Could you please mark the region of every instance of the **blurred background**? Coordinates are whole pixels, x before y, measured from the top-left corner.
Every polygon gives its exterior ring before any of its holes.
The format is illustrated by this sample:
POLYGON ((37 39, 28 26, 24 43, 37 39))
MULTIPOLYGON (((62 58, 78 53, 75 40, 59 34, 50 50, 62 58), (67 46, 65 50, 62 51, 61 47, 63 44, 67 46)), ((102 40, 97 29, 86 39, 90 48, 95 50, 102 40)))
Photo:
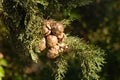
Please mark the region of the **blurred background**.
MULTIPOLYGON (((120 80, 120 0, 95 0, 97 1, 86 6, 78 7, 72 10, 70 15, 68 16, 73 20, 70 25, 65 31, 69 33, 74 36, 78 36, 84 40, 86 42, 90 42, 88 43, 94 44, 105 50, 106 56, 105 55, 106 63, 102 68, 102 72, 100 73, 101 77, 100 80, 120 80)), ((27 60, 27 65, 25 59, 25 58, 27 58, 22 55, 22 52, 21 55, 14 54, 11 47, 15 45, 9 45, 10 41, 7 39, 9 35, 9 32, 2 22, 1 18, 3 17, 2 15, 2 11, 0 11, 0 80, 1 80, 2 76, 4 80, 48 80, 49 76, 45 79, 42 79, 42 77, 39 77, 40 74, 47 75, 47 73, 43 72, 39 72, 41 64, 35 65, 31 60, 27 60)), ((46 71, 49 72, 51 71, 46 71)))

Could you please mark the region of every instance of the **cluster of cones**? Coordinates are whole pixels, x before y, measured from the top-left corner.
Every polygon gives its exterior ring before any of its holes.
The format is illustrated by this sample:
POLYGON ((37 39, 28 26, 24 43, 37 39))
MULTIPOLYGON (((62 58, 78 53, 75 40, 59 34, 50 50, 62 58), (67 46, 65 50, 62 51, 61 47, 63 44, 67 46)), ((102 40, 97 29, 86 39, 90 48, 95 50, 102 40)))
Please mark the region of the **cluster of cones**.
POLYGON ((41 43, 39 45, 39 50, 42 51, 47 48, 48 48, 47 57, 50 58, 54 59, 55 58, 59 56, 61 52, 62 53, 65 52, 68 47, 67 44, 64 43, 64 40, 66 36, 64 32, 64 27, 62 23, 60 22, 59 22, 52 20, 46 20, 45 19, 43 28, 44 32, 44 38, 43 38, 41 43))

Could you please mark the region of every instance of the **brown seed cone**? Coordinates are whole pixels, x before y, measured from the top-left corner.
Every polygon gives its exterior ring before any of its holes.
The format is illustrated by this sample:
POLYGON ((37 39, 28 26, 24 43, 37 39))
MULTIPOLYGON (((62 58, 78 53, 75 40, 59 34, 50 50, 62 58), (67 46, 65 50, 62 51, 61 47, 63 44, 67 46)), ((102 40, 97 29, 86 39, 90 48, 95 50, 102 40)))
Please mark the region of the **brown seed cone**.
POLYGON ((38 46, 40 51, 43 51, 46 47, 46 41, 44 37, 38 46))
POLYGON ((59 45, 57 45, 52 48, 55 48, 57 50, 61 49, 60 48, 59 45))
POLYGON ((43 28, 45 35, 46 36, 50 35, 51 31, 52 30, 48 29, 45 25, 43 28))
POLYGON ((58 44, 59 48, 59 52, 65 52, 68 48, 67 44, 63 43, 60 43, 58 44))
POLYGON ((51 23, 52 20, 44 20, 44 25, 49 29, 51 29, 51 25, 50 27, 51 23))
POLYGON ((59 43, 58 45, 60 48, 64 48, 66 45, 66 44, 62 42, 63 43, 59 43))
POLYGON ((58 40, 56 36, 52 35, 48 35, 47 38, 47 43, 48 47, 53 47, 58 44, 58 40))
POLYGON ((56 23, 55 25, 51 27, 53 29, 51 29, 53 34, 55 35, 59 35, 64 32, 64 28, 62 24, 60 23, 56 23))
POLYGON ((65 34, 63 33, 62 33, 58 35, 57 36, 59 42, 63 42, 65 38, 65 34))
POLYGON ((47 54, 47 57, 53 59, 59 56, 58 50, 54 48, 53 48, 49 49, 49 50, 47 54))

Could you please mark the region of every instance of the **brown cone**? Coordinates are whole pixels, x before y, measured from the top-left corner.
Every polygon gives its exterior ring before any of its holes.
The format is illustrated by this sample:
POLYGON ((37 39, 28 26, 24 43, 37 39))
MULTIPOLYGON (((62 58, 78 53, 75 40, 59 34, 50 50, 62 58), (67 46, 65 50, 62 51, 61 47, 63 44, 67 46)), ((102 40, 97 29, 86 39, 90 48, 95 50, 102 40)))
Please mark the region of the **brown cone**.
POLYGON ((47 38, 47 43, 48 47, 52 47, 58 44, 58 40, 56 36, 52 35, 48 35, 47 38))
POLYGON ((57 49, 53 48, 49 49, 49 50, 47 54, 47 57, 53 59, 59 56, 58 51, 57 49))

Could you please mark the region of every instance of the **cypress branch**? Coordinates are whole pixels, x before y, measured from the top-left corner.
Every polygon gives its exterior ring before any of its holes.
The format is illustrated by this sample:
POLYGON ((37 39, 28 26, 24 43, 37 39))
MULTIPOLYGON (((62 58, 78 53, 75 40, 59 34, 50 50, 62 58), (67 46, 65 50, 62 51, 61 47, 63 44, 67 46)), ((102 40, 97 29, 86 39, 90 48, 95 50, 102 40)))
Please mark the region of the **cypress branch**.
MULTIPOLYGON (((37 62, 39 56, 37 54, 34 50, 34 46, 38 44, 41 40, 43 37, 43 35, 44 33, 42 28, 43 24, 44 17, 48 17, 49 15, 51 18, 55 18, 53 16, 58 13, 55 12, 61 12, 59 13, 66 11, 66 9, 68 9, 70 10, 75 8, 81 6, 85 5, 89 3, 94 0, 74 0, 76 1, 71 0, 67 0, 63 1, 55 0, 50 1, 48 0, 10 0, 4 0, 3 3, 3 8, 4 10, 7 14, 10 19, 10 20, 7 25, 11 30, 11 35, 13 40, 15 38, 14 42, 15 40, 19 41, 19 44, 15 45, 17 46, 22 45, 22 48, 17 48, 28 54, 29 53, 34 61, 37 62)), ((77 75, 82 74, 80 78, 82 80, 86 80, 99 79, 99 77, 97 73, 101 71, 101 66, 103 66, 104 60, 103 55, 104 57, 104 51, 97 47, 89 44, 84 43, 77 37, 70 37, 72 36, 65 38, 65 43, 67 43, 69 49, 68 50, 67 54, 63 55, 65 57, 60 57, 60 59, 56 64, 57 69, 56 72, 55 76, 55 80, 63 80, 68 71, 68 67, 73 65, 75 60, 79 61, 77 62, 79 63, 75 64, 77 67, 78 65, 81 71, 77 75), (69 64, 71 65, 68 65, 69 64)), ((64 15, 64 13, 62 16, 62 20, 64 15)), ((69 11, 68 12, 69 14, 69 11)))
POLYGON ((74 68, 79 68, 80 70, 77 75, 80 75, 80 78, 78 79, 83 80, 92 80, 90 79, 94 80, 93 79, 97 80, 99 79, 99 75, 98 74, 101 70, 101 66, 103 66, 104 62, 105 64, 104 57, 103 59, 105 53, 104 52, 104 51, 96 46, 88 44, 82 42, 82 40, 77 37, 72 37, 70 36, 66 38, 65 41, 68 45, 69 50, 67 51, 66 55, 61 56, 60 60, 58 60, 57 64, 56 62, 57 68, 57 70, 55 76, 55 80, 62 80, 67 76, 65 76, 67 72, 70 69, 68 69, 69 67, 75 65, 73 66, 77 66, 74 68), (75 64, 76 60, 78 63, 75 64))

